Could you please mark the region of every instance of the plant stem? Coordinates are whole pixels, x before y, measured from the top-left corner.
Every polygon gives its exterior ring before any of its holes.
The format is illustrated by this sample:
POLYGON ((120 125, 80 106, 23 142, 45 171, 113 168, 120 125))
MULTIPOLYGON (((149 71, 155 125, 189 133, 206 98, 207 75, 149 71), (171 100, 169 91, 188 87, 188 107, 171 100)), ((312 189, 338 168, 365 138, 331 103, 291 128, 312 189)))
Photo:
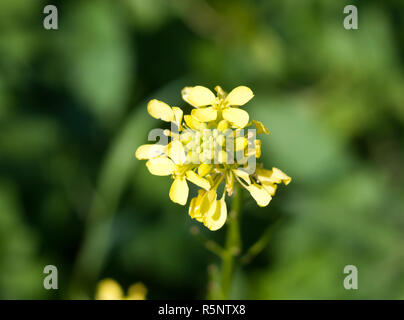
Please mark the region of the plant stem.
POLYGON ((273 231, 278 225, 280 222, 280 220, 277 220, 269 226, 259 238, 247 251, 240 259, 242 264, 247 264, 266 248, 271 238, 273 231))
POLYGON ((228 299, 232 281, 234 269, 234 257, 241 252, 241 245, 240 228, 239 221, 241 212, 242 202, 242 192, 241 188, 239 184, 235 184, 235 188, 234 197, 231 210, 228 219, 228 228, 226 238, 225 250, 223 255, 222 262, 222 268, 221 281, 222 293, 223 299, 228 299))

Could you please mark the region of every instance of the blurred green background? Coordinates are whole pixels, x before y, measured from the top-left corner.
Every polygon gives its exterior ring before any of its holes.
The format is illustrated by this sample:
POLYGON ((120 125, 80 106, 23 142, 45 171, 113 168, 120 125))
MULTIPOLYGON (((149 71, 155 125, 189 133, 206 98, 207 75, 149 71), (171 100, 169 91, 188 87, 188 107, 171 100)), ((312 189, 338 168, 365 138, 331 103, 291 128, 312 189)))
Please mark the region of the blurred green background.
POLYGON ((149 130, 161 124, 146 113, 146 102, 154 97, 173 105, 184 106, 179 90, 188 85, 221 86, 227 91, 238 85, 248 85, 256 96, 246 107, 252 117, 265 123, 273 134, 263 137, 263 162, 267 168, 278 167, 294 178, 289 186, 280 188, 268 208, 258 208, 250 196, 245 195, 242 225, 243 247, 249 246, 272 224, 269 246, 247 265, 238 264, 231 297, 248 299, 404 299, 404 183, 402 166, 404 162, 404 6, 401 0, 372 1, 298 0, 229 0, 225 1, 185 0, 55 1, 59 14, 59 30, 48 31, 43 28, 43 8, 49 2, 26 0, 0 1, 0 299, 48 299, 93 298, 96 284, 102 278, 113 277, 125 288, 140 280, 148 287, 148 299, 205 298, 208 290, 208 270, 214 271, 219 262, 189 230, 194 225, 208 238, 222 242, 226 228, 213 233, 188 217, 187 208, 171 203, 168 196, 170 178, 149 175, 143 161, 137 161, 133 154, 140 144, 146 143, 149 130), (359 30, 345 30, 343 9, 346 4, 357 4, 359 15, 359 30), (43 267, 49 264, 58 266, 59 290, 43 289, 43 267), (343 268, 351 263, 359 269, 359 290, 345 290, 343 268))

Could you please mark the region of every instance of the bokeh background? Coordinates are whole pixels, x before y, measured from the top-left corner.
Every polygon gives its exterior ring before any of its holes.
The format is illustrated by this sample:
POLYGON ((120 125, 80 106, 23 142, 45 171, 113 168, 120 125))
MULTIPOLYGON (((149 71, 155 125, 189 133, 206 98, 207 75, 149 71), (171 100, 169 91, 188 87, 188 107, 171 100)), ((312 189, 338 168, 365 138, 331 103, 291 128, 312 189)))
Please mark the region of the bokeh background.
POLYGON ((294 178, 288 187, 280 187, 269 207, 259 208, 246 194, 242 222, 243 247, 247 248, 265 231, 270 237, 268 246, 249 264, 238 264, 231 297, 249 299, 404 299, 404 183, 402 166, 404 162, 404 13, 402 1, 268 0, 231 0, 223 1, 189 0, 56 1, 8 0, 0 3, 0 299, 51 299, 92 298, 99 279, 113 277, 125 288, 139 280, 148 287, 148 299, 205 298, 209 291, 209 277, 219 266, 219 261, 189 229, 196 226, 203 237, 222 242, 226 228, 213 233, 188 217, 187 208, 171 203, 168 196, 170 178, 149 175, 143 162, 134 157, 135 148, 146 142, 149 130, 161 124, 146 113, 146 102, 155 98, 183 107, 180 91, 186 85, 222 86, 227 91, 240 84, 253 88, 256 97, 245 107, 252 117, 265 123, 273 134, 263 137, 263 161, 266 167, 277 166, 294 178), (59 31, 48 31, 42 27, 45 4, 55 4, 59 11, 59 31), (43 289, 43 267, 49 264, 58 266, 59 290, 43 289), (356 4, 359 12, 359 30, 345 30, 343 9, 346 4, 356 4), (343 268, 351 263, 359 269, 359 290, 345 290, 343 268))

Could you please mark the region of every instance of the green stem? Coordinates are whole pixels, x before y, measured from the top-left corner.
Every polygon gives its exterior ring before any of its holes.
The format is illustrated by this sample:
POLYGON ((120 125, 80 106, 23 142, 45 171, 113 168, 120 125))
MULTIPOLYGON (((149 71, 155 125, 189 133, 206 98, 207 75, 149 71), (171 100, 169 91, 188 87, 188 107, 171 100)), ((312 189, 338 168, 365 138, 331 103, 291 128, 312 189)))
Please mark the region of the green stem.
POLYGON ((226 238, 225 250, 223 255, 222 262, 222 268, 221 281, 222 293, 223 299, 228 299, 232 281, 234 269, 234 257, 241 252, 241 245, 240 228, 239 221, 241 212, 242 202, 242 192, 241 188, 239 184, 235 184, 235 188, 234 197, 231 210, 228 219, 228 228, 226 238))
POLYGON ((192 227, 190 231, 191 231, 191 234, 195 236, 204 246, 207 249, 221 258, 223 256, 225 249, 219 245, 219 244, 212 240, 208 239, 201 233, 197 227, 192 227))
POLYGON ((274 228, 278 226, 280 220, 275 221, 277 222, 271 224, 260 237, 247 251, 240 259, 242 264, 247 264, 266 248, 271 238, 274 228))

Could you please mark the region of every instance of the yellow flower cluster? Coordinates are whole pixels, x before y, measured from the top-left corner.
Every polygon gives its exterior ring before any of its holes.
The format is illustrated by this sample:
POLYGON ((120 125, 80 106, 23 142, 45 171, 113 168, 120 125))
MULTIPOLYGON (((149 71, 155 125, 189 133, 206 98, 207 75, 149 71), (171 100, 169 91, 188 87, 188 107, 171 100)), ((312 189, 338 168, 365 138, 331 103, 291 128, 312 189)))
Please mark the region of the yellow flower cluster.
POLYGON ((255 166, 255 160, 261 156, 261 141, 255 138, 255 133, 269 134, 269 130, 259 121, 249 122, 249 114, 239 107, 247 103, 254 96, 252 90, 245 86, 237 87, 227 94, 218 85, 215 89, 216 95, 210 90, 202 86, 187 87, 182 90, 182 98, 194 108, 189 115, 184 115, 182 110, 177 107, 171 107, 164 102, 153 99, 148 103, 147 110, 152 117, 171 123, 171 130, 164 130, 164 135, 172 139, 168 144, 148 144, 140 146, 136 152, 136 158, 147 160, 146 165, 151 174, 162 176, 171 175, 174 180, 170 188, 169 197, 173 202, 183 205, 187 203, 189 190, 187 181, 193 183, 201 188, 197 196, 191 199, 189 207, 189 215, 203 224, 212 231, 220 229, 227 220, 227 209, 224 194, 233 195, 234 183, 239 183, 248 190, 259 206, 267 206, 275 193, 277 185, 283 182, 286 186, 292 179, 276 167, 269 170, 255 166), (218 189, 224 181, 223 195, 218 199, 218 189), (246 128, 253 125, 256 129, 251 129, 244 135, 246 128))
POLYGON ((95 300, 145 300, 146 298, 147 290, 145 286, 140 282, 134 284, 130 286, 128 290, 128 294, 125 296, 123 291, 120 285, 113 279, 108 278, 99 282, 95 295, 95 300))

